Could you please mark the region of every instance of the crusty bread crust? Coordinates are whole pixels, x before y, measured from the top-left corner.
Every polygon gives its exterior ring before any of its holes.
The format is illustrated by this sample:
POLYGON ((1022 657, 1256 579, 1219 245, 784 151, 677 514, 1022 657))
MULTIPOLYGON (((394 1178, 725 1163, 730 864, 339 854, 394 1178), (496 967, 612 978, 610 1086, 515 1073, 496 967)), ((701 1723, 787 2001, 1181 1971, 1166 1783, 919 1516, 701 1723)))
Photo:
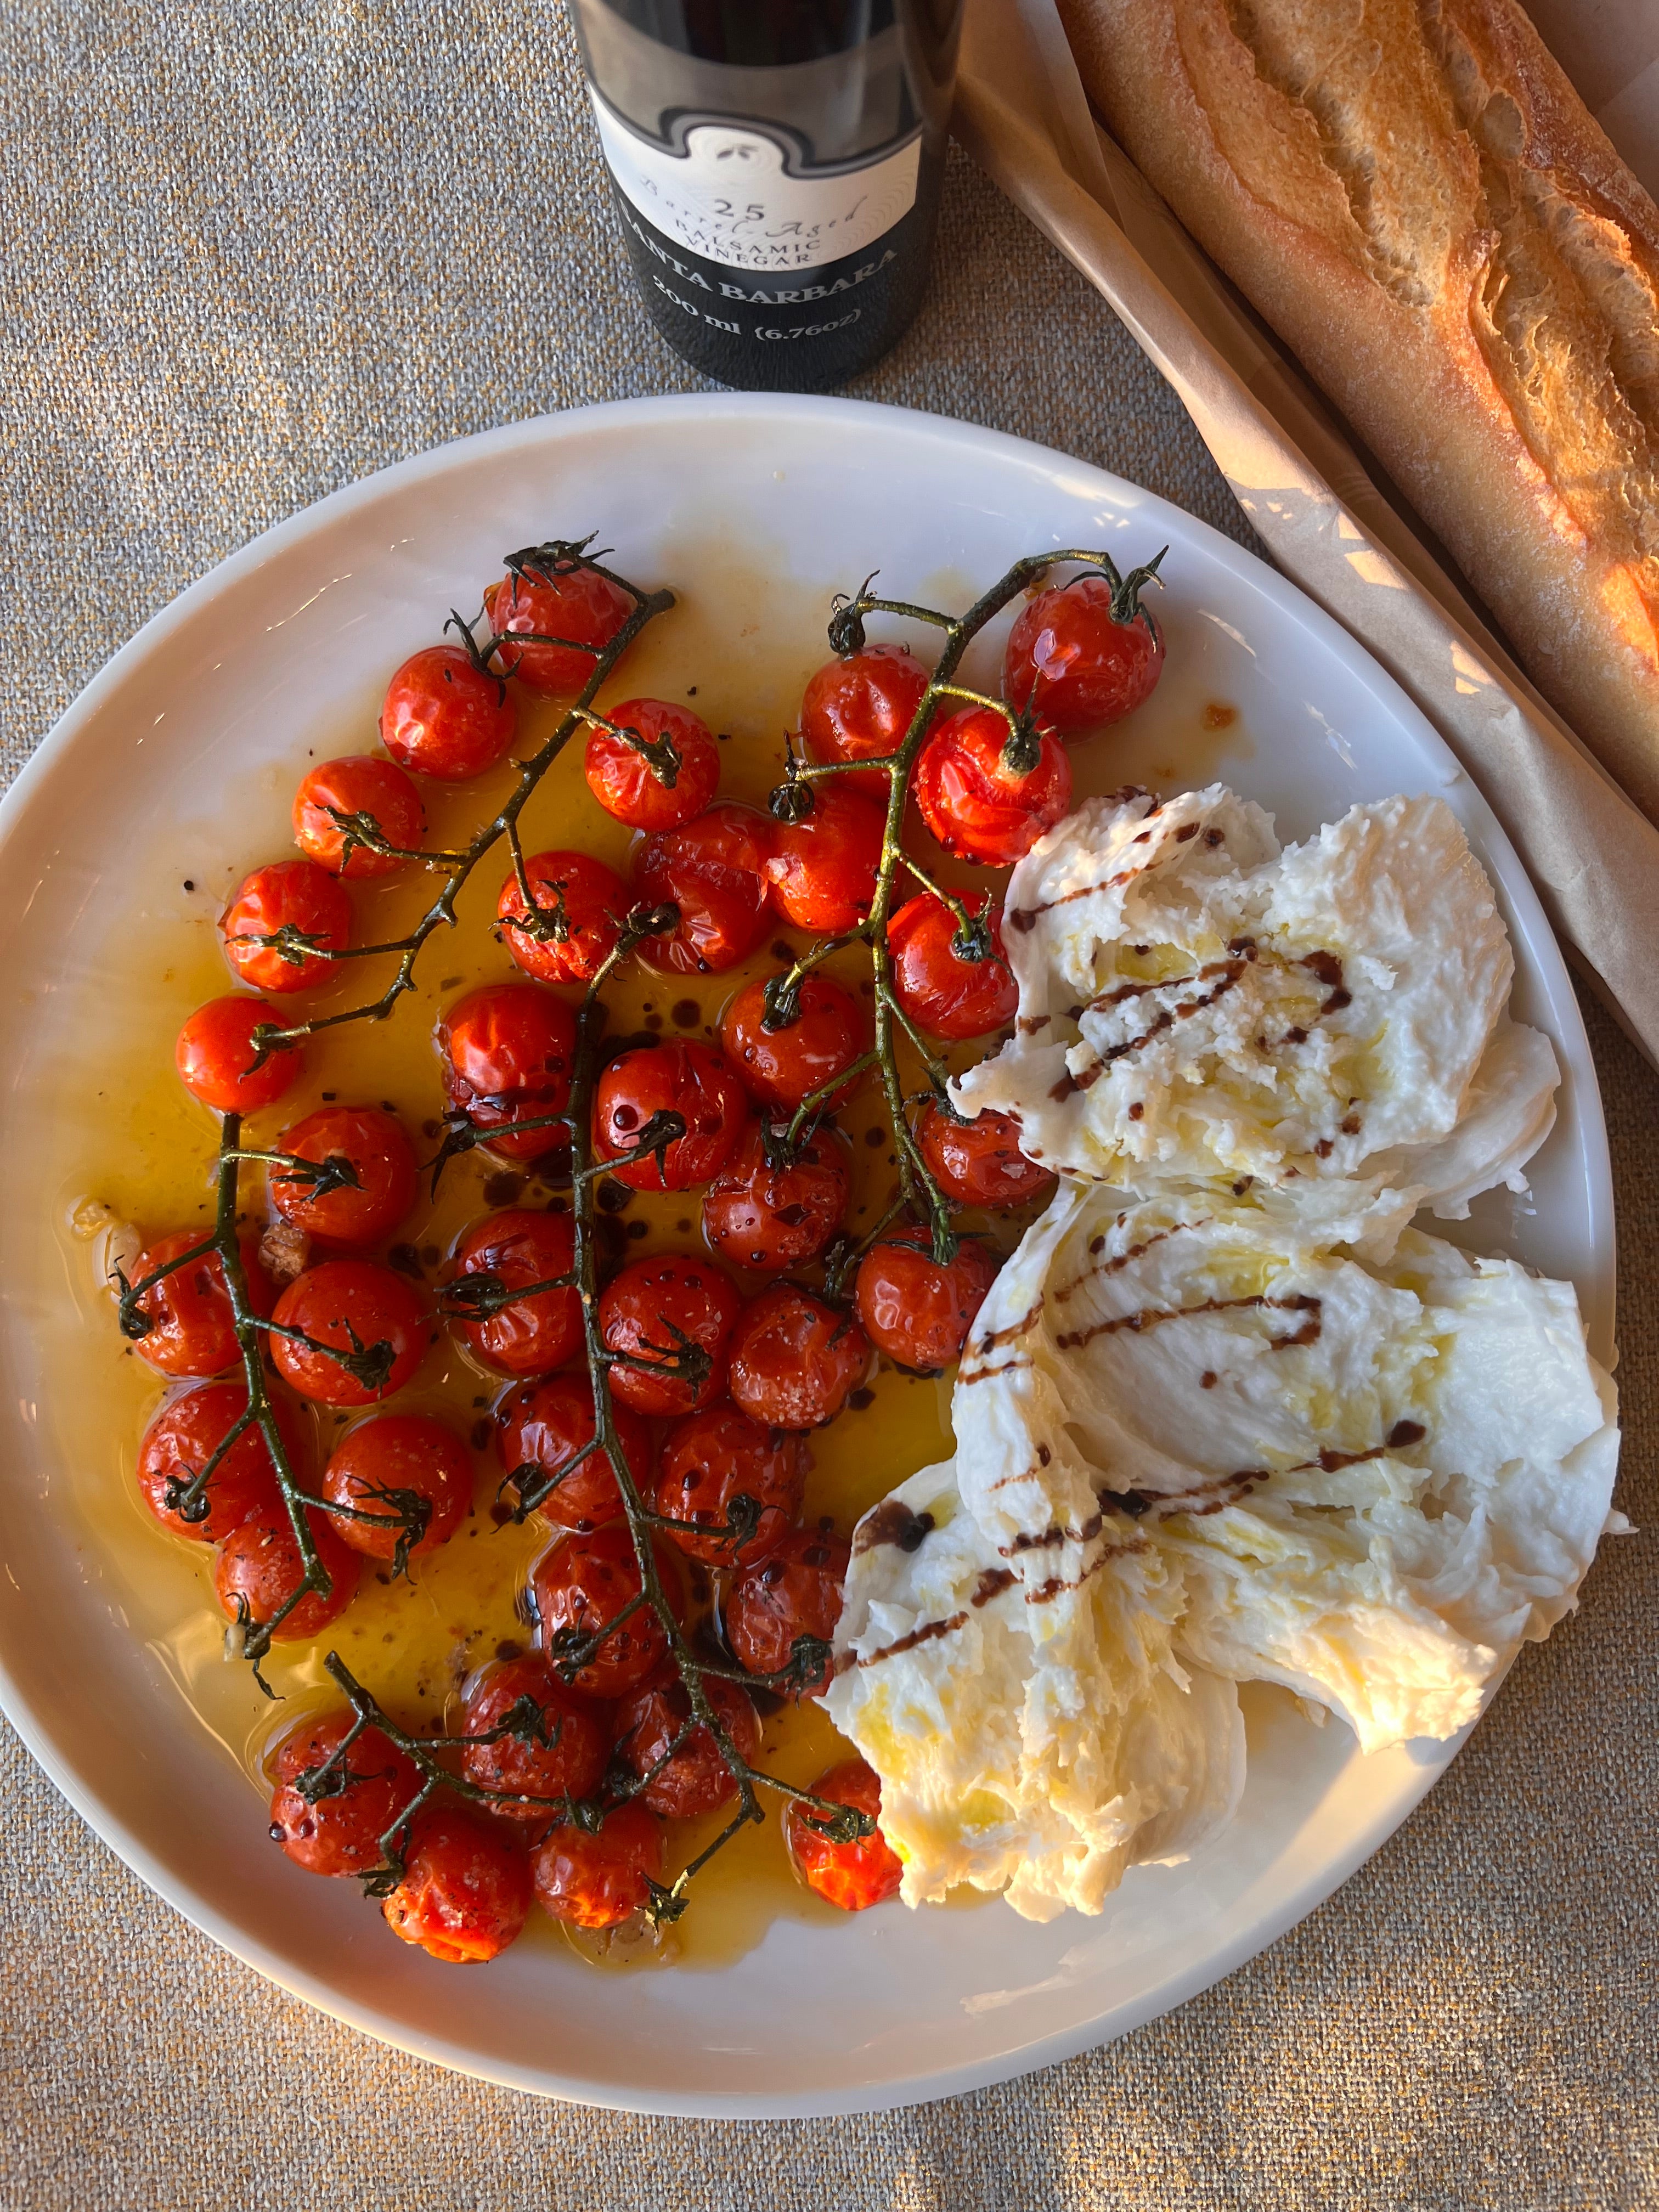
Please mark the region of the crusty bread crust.
POLYGON ((1505 629, 1535 682, 1648 812, 1659 820, 1659 210, 1622 164, 1514 0, 1059 0, 1087 88, 1103 120, 1184 222, 1293 349, 1443 538, 1505 629))

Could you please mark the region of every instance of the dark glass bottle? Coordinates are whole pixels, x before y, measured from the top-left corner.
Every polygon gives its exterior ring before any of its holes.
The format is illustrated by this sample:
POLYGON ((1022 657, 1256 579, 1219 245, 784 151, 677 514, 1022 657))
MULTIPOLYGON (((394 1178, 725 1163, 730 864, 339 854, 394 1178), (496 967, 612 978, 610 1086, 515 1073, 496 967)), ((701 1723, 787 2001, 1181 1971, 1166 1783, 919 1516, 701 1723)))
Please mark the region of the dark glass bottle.
POLYGON ((926 285, 938 210, 963 0, 569 0, 623 233, 647 309, 665 340, 691 364, 725 384, 748 388, 823 392, 842 383, 886 352, 914 318, 926 285))

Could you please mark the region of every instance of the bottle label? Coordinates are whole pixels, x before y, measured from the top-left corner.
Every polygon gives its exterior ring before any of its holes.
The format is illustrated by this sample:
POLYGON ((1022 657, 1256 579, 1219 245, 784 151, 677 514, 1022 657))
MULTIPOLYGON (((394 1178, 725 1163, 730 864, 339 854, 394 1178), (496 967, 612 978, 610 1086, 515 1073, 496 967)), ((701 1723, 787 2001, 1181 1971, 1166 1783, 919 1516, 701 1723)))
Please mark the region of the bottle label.
POLYGON ((860 163, 831 169, 805 167, 795 143, 763 124, 723 117, 690 121, 678 127, 674 138, 684 151, 671 150, 631 130, 589 85, 605 159, 620 190, 656 230, 705 260, 758 274, 811 270, 857 253, 890 230, 915 204, 921 151, 921 132, 860 163))

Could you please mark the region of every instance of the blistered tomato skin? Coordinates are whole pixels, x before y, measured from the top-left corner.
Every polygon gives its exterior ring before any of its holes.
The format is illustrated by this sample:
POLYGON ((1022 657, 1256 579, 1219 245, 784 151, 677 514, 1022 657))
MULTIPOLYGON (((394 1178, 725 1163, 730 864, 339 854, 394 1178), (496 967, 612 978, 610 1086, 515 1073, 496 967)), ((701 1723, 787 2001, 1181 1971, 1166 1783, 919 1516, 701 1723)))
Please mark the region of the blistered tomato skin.
POLYGON ((704 1235, 726 1264, 768 1273, 777 1273, 806 1263, 825 1251, 844 1219, 850 1185, 846 1142, 822 1127, 799 1146, 790 1164, 775 1167, 768 1161, 761 1123, 752 1122, 732 1162, 712 1182, 702 1201, 704 1235))
POLYGON ((1119 721, 1145 702, 1159 680, 1165 654, 1162 634, 1146 609, 1139 605, 1122 620, 1113 613, 1113 587, 1103 576, 1091 574, 1036 596, 1022 611, 1012 629, 1005 653, 1004 696, 1018 707, 1029 705, 1063 736, 1078 735, 1119 721))
POLYGON ((564 934, 535 933, 513 924, 525 922, 531 914, 514 871, 502 883, 497 908, 503 943, 517 967, 537 981, 552 985, 584 984, 591 980, 614 946, 632 902, 626 886, 613 870, 586 854, 555 849, 527 857, 524 868, 537 911, 564 934))
POLYGON ((718 1402, 677 1422, 664 1439, 655 1490, 655 1510, 666 1519, 697 1525, 665 1531, 669 1541, 687 1555, 713 1565, 744 1565, 762 1557, 780 1540, 799 1516, 807 1467, 798 1437, 763 1426, 729 1403, 718 1402), (732 1535, 702 1532, 727 1528, 732 1499, 743 1494, 761 1508, 754 1534, 740 1547, 732 1535))
POLYGON ((594 1148, 599 1160, 617 1160, 638 1144, 654 1115, 672 1111, 684 1122, 684 1133, 663 1149, 614 1169, 616 1180, 638 1191, 687 1190, 705 1185, 725 1166, 744 1136, 749 1103, 738 1073, 720 1051, 701 1042, 674 1040, 622 1053, 604 1069, 596 1088, 593 1116, 594 1148))
POLYGON ((517 706, 502 681, 478 668, 461 647, 436 646, 416 653, 396 672, 389 685, 380 717, 380 734, 387 751, 398 766, 445 781, 463 781, 482 774, 506 757, 516 732, 517 706))
MULTIPOLYGON (((723 1616, 727 1639, 739 1662, 750 1674, 775 1675, 788 1666, 794 1639, 805 1634, 830 1643, 840 1617, 850 1550, 848 1540, 827 1530, 801 1529, 791 1531, 765 1559, 739 1571, 726 1594, 723 1616)), ((830 1662, 826 1657, 823 1670, 805 1684, 804 1694, 817 1696, 828 1686, 830 1662)))
POLYGON ((350 943, 354 915, 349 897, 337 876, 304 858, 269 864, 252 872, 243 882, 220 919, 227 959, 240 980, 252 988, 281 994, 302 990, 331 979, 335 965, 315 951, 258 942, 288 929, 325 951, 343 951, 350 943))
MULTIPOLYGON (((932 893, 924 893, 903 904, 889 921, 888 940, 893 964, 895 990, 903 1009, 919 1026, 951 1041, 966 1041, 991 1033, 1015 1018, 1018 990, 1004 956, 1000 911, 993 911, 989 921, 993 955, 983 960, 964 960, 952 948, 958 926, 950 909, 932 893)), ((975 917, 986 913, 986 894, 963 894, 963 904, 975 917)))
POLYGON ((262 1025, 281 1030, 285 1018, 261 999, 229 994, 209 1002, 190 1016, 179 1031, 175 1054, 176 1068, 187 1090, 203 1103, 221 1113, 250 1113, 277 1101, 302 1072, 305 1055, 297 1042, 268 1053, 262 1060, 253 1034, 262 1025))
MULTIPOLYGON (((596 1793, 609 1760, 613 1735, 607 1711, 571 1691, 556 1674, 541 1655, 533 1653, 487 1665, 467 1686, 459 1735, 487 1737, 526 1698, 540 1709, 539 1741, 527 1741, 513 1733, 471 1747, 462 1754, 465 1774, 477 1787, 526 1796, 584 1801, 596 1793)), ((502 1802, 493 1808, 501 1815, 530 1823, 559 1814, 556 1808, 502 1802)))
MULTIPOLYGON (((897 750, 907 733, 929 682, 928 668, 902 646, 884 642, 869 646, 821 668, 807 684, 799 720, 810 757, 820 763, 847 763, 885 756, 897 750)), ((872 769, 837 778, 885 809, 890 783, 886 771, 872 769)))
POLYGON ((574 1231, 568 1214, 511 1207, 485 1217, 466 1231, 455 1252, 455 1275, 449 1290, 450 1326, 482 1362, 504 1375, 524 1376, 548 1374, 577 1357, 583 1342, 580 1296, 574 1287, 538 1290, 514 1299, 481 1318, 468 1319, 465 1295, 471 1279, 486 1275, 501 1290, 527 1291, 532 1285, 554 1281, 572 1273, 574 1258, 574 1231))
MULTIPOLYGON (((591 1698, 616 1698, 640 1686, 664 1659, 668 1650, 666 1633, 649 1602, 639 1604, 620 1626, 604 1637, 586 1662, 568 1670, 562 1662, 572 1639, 599 1633, 640 1596, 641 1579, 631 1536, 625 1524, 614 1522, 591 1533, 567 1534, 538 1562, 532 1572, 532 1589, 541 1646, 550 1662, 574 1690, 591 1698)), ((681 1585, 666 1551, 658 1553, 665 1595, 678 1611, 681 1585)))
POLYGON ((871 1357, 870 1341, 857 1320, 793 1285, 782 1283, 769 1289, 745 1308, 733 1331, 728 1348, 728 1389, 734 1402, 759 1424, 801 1431, 823 1425, 836 1415, 867 1373, 871 1357))
MULTIPOLYGON (((839 1908, 851 1912, 867 1909, 898 1892, 903 1865, 878 1829, 869 1837, 838 1844, 812 1826, 813 1808, 791 1800, 784 1816, 785 1839, 794 1869, 806 1886, 839 1908)), ((881 1809, 879 1778, 863 1759, 852 1759, 829 1769, 810 1785, 812 1794, 878 1819, 881 1809)))
POLYGON ((467 1809, 440 1802, 425 1808, 412 1824, 412 1838, 404 1853, 406 1872, 401 1884, 383 1903, 383 1915, 396 1935, 446 1964, 484 1963, 500 1955, 521 1933, 533 1894, 529 1861, 519 1843, 467 1809))
POLYGON ((1006 867, 1020 859, 1069 811, 1072 788, 1071 763, 1062 743, 1051 731, 1038 728, 1036 761, 1028 768, 1015 767, 1007 759, 1011 726, 1000 713, 975 706, 937 724, 923 745, 913 772, 913 794, 927 828, 943 848, 955 857, 989 866, 1006 867))
MULTIPOLYGON (((209 1378, 235 1364, 240 1353, 222 1261, 217 1252, 210 1252, 166 1275, 137 1301, 137 1311, 151 1325, 133 1347, 140 1358, 157 1370, 176 1379, 209 1378)), ((135 1285, 159 1267, 191 1250, 203 1241, 198 1231, 180 1231, 157 1241, 134 1261, 130 1279, 135 1285)), ((252 1310, 263 1317, 270 1316, 276 1293, 258 1258, 257 1244, 251 1237, 240 1240, 240 1255, 252 1310)))
POLYGON ((746 806, 719 801, 684 827, 648 837, 633 858, 632 878, 637 902, 652 907, 671 902, 679 908, 679 921, 672 933, 645 940, 640 950, 651 965, 673 974, 722 972, 744 960, 763 938, 772 915, 768 870, 774 847, 774 826, 768 817, 746 806))
POLYGON ((277 1784, 270 1805, 270 1836, 297 1866, 321 1876, 340 1876, 368 1873, 383 1862, 381 1838, 419 1790, 420 1778, 413 1762, 377 1728, 367 1728, 355 1738, 340 1764, 327 1778, 327 1791, 312 1802, 297 1786, 302 1776, 327 1766, 356 1723, 355 1713, 343 1710, 296 1728, 283 1741, 276 1758, 277 1784))
MULTIPOLYGON (((857 999, 834 981, 812 971, 799 980, 793 1018, 772 1029, 767 1026, 766 978, 757 978, 738 993, 721 1019, 721 1043, 729 1060, 740 1071, 744 1085, 760 1105, 787 1113, 830 1085, 868 1050, 872 1036, 872 1021, 857 999)), ((857 1079, 823 1101, 823 1111, 832 1111, 850 1096, 857 1079)))
MULTIPOLYGON (((274 1619, 304 1582, 304 1565, 285 1506, 255 1514, 235 1528, 223 1541, 216 1566, 215 1583, 220 1605, 228 1619, 263 1626, 274 1619)), ((307 1514, 312 1537, 332 1585, 327 1595, 309 1591, 270 1632, 275 1641, 300 1641, 318 1634, 343 1613, 356 1593, 362 1570, 362 1556, 342 1543, 322 1513, 313 1510, 307 1514)))
MULTIPOLYGON (((239 1379, 203 1383, 168 1399, 144 1431, 137 1472, 140 1494, 157 1522, 172 1534, 196 1541, 216 1542, 255 1513, 281 1509, 281 1495, 276 1474, 260 1426, 252 1422, 215 1467, 202 1493, 207 1510, 204 1517, 190 1522, 167 1502, 171 1486, 185 1487, 198 1475, 248 1407, 246 1383, 239 1379)), ((295 1448, 284 1422, 283 1431, 292 1465, 295 1448)))
POLYGON ((568 1103, 576 1042, 575 1017, 568 1005, 530 983, 484 986, 450 1006, 439 1025, 438 1038, 447 1104, 486 1135, 488 1148, 503 1158, 527 1163, 568 1144, 568 1133, 556 1126, 514 1133, 514 1124, 561 1114, 568 1103))
POLYGON ((787 923, 818 934, 838 934, 854 928, 867 917, 874 896, 884 826, 884 811, 857 793, 839 788, 840 778, 814 786, 812 811, 798 823, 778 824, 774 834, 774 848, 767 870, 774 904, 787 923))
POLYGON ((908 1227, 890 1231, 868 1250, 860 1267, 855 1299, 860 1317, 875 1346, 897 1364, 921 1373, 937 1372, 958 1358, 975 1317, 998 1272, 999 1262, 983 1245, 969 1237, 961 1241, 956 1258, 946 1267, 933 1261, 928 1231, 908 1227))
POLYGON ((934 1103, 927 1104, 917 1126, 917 1140, 927 1166, 945 1194, 957 1204, 995 1210, 1024 1205, 1053 1189, 1057 1178, 1048 1170, 1026 1157, 1019 1146, 1020 1124, 1014 1117, 993 1110, 982 1111, 974 1121, 958 1121, 934 1103))
POLYGON ((418 1171, 413 1147, 398 1118, 380 1109, 325 1106, 282 1133, 274 1149, 321 1166, 335 1159, 345 1163, 357 1182, 319 1189, 319 1179, 292 1167, 272 1165, 266 1171, 269 1196, 279 1212, 323 1243, 345 1247, 369 1245, 391 1236, 411 1209, 417 1197, 418 1171))
POLYGON ((623 1269, 602 1293, 599 1308, 601 1333, 607 1351, 627 1357, 610 1370, 613 1395, 643 1414, 672 1416, 692 1411, 719 1397, 725 1385, 727 1342, 743 1303, 735 1286, 718 1267, 695 1255, 677 1254, 638 1261, 623 1269), (675 1371, 674 1363, 688 1345, 706 1355, 706 1370, 699 1376, 675 1371))
MULTIPOLYGON (((548 1476, 561 1476, 534 1509, 558 1526, 586 1531, 623 1516, 623 1503, 610 1457, 599 1451, 577 1459, 594 1437, 596 1428, 592 1379, 584 1372, 554 1376, 538 1384, 523 1385, 507 1395, 497 1409, 495 1449, 501 1466, 521 1496, 533 1495, 548 1476)), ((623 1459, 638 1492, 649 1492, 653 1453, 652 1436, 643 1419, 618 1401, 613 1404, 613 1421, 623 1459)))
POLYGON ((606 709, 606 719, 641 742, 608 729, 594 728, 586 740, 585 776, 595 799, 609 814, 633 829, 653 832, 678 828, 702 812, 714 797, 721 771, 715 738, 701 717, 683 705, 643 698, 627 701, 606 709), (672 769, 673 782, 664 780, 672 769))
POLYGON ((276 1302, 270 1338, 270 1355, 280 1374, 300 1395, 325 1405, 349 1408, 374 1404, 403 1387, 416 1372, 428 1349, 428 1318, 424 1301, 412 1284, 387 1267, 359 1259, 327 1261, 297 1277, 276 1302), (325 1346, 355 1358, 383 1344, 392 1348, 377 1382, 354 1374, 325 1346), (296 1330, 313 1341, 304 1344, 284 1330, 296 1330))
POLYGON ((322 1479, 321 1495, 352 1512, 330 1514, 331 1524, 344 1543, 368 1558, 393 1559, 405 1526, 397 1519, 389 1493, 405 1490, 427 1501, 430 1516, 419 1541, 408 1547, 410 1558, 424 1557, 451 1538, 472 1504, 475 1480, 471 1458, 463 1440, 441 1421, 424 1414, 384 1414, 356 1425, 337 1443, 322 1479))
POLYGON ((532 692, 543 696, 570 696, 580 691, 592 673, 599 652, 614 640, 633 612, 634 602, 620 586, 580 566, 561 568, 551 562, 545 570, 530 563, 520 576, 508 575, 486 592, 483 602, 495 636, 507 641, 495 662, 532 692), (537 637, 564 642, 514 642, 537 637))
MULTIPOLYGON (((617 1717, 617 1750, 620 1759, 639 1777, 658 1769, 639 1794, 647 1808, 666 1819, 691 1819, 712 1813, 731 1802, 738 1792, 736 1781, 709 1728, 699 1723, 665 1765, 659 1765, 691 1719, 690 1698, 683 1681, 677 1680, 641 1690, 619 1709, 617 1717)), ((739 1759, 752 1765, 761 1747, 761 1725, 750 1697, 740 1686, 713 1675, 705 1678, 704 1691, 739 1759)))
POLYGON ((572 1926, 595 1932, 620 1925, 644 1909, 649 1899, 651 1881, 659 1881, 665 1868, 665 1837, 657 1817, 636 1800, 629 1800, 610 1810, 598 1835, 571 1825, 556 1829, 533 1854, 535 1897, 551 1917, 572 1926))
POLYGON ((404 770, 390 761, 367 755, 343 757, 317 765, 302 778, 295 799, 292 817, 295 840, 307 858, 334 875, 354 880, 393 875, 412 864, 407 860, 374 851, 369 846, 354 842, 347 853, 348 828, 336 817, 365 816, 386 842, 406 853, 419 851, 425 836, 426 816, 419 792, 404 770))

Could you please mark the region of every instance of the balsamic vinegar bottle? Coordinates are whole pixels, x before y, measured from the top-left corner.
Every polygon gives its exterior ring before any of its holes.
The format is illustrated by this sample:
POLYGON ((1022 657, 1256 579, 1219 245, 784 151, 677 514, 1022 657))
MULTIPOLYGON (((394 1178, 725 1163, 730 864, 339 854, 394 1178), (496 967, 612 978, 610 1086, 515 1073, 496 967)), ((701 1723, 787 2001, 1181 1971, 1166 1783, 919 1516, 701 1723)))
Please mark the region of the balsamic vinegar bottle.
POLYGON ((926 283, 937 216, 963 0, 569 0, 623 234, 645 304, 662 337, 692 365, 728 386, 823 392, 846 381, 887 351, 915 317, 926 283))

